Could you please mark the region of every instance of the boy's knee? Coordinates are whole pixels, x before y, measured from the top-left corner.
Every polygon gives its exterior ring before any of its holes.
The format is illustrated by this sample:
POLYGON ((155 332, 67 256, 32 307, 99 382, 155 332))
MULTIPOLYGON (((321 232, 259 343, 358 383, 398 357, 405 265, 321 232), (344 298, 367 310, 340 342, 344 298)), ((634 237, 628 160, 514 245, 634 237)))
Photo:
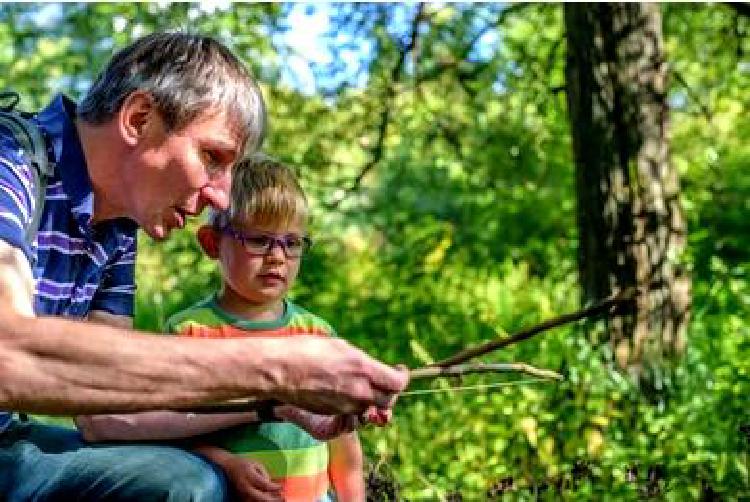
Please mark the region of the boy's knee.
POLYGON ((201 458, 183 450, 159 447, 133 447, 121 451, 125 461, 108 473, 108 477, 117 477, 112 480, 111 497, 105 500, 133 500, 153 502, 224 502, 229 500, 224 475, 212 465, 201 458))
POLYGON ((164 500, 170 502, 224 502, 228 500, 226 493, 226 489, 216 473, 206 471, 206 472, 181 478, 178 482, 173 484, 164 500))
POLYGON ((168 502, 225 502, 229 500, 226 483, 222 474, 209 464, 195 457, 195 462, 191 462, 190 468, 181 469, 179 473, 175 472, 174 477, 165 489, 163 501, 168 502))

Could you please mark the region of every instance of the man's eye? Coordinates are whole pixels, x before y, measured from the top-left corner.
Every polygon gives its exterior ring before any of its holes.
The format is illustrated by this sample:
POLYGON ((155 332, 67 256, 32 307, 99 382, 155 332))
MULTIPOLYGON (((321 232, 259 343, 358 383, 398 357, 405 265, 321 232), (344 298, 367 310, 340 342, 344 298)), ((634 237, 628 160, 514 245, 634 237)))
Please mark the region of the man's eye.
POLYGON ((203 161, 207 169, 213 171, 221 168, 221 164, 219 156, 214 152, 210 150, 204 150, 202 153, 203 161))

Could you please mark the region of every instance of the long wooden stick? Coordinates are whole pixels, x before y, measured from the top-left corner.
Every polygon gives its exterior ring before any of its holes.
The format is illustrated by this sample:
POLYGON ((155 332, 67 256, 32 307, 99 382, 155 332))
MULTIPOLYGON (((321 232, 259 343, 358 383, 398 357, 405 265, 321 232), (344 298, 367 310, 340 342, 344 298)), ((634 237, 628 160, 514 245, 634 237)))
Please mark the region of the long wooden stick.
POLYGON ((574 312, 550 319, 539 324, 520 331, 506 338, 490 341, 480 345, 463 350, 443 360, 427 365, 427 367, 445 367, 458 365, 472 359, 527 339, 552 328, 585 318, 591 317, 608 312, 615 307, 633 299, 636 292, 635 288, 628 288, 619 293, 592 306, 574 312))
POLYGON ((452 376, 461 376, 473 373, 485 373, 516 372, 523 373, 543 378, 558 380, 562 380, 563 376, 553 371, 537 368, 524 363, 477 363, 475 364, 463 364, 446 367, 432 366, 415 369, 410 371, 410 381, 421 379, 452 376))
MULTIPOLYGON (((410 380, 452 376, 459 376, 471 373, 501 372, 514 371, 557 380, 563 379, 562 375, 552 371, 533 367, 524 363, 485 363, 463 364, 469 360, 532 337, 558 326, 604 313, 634 298, 636 292, 635 288, 629 288, 592 306, 545 321, 535 326, 522 330, 511 336, 500 340, 493 340, 484 344, 461 351, 452 356, 424 367, 411 370, 410 380)), ((271 407, 281 403, 274 400, 259 400, 251 398, 244 398, 218 403, 212 403, 185 408, 177 411, 208 413, 225 413, 243 411, 254 411, 271 407)))
MULTIPOLYGON (((429 379, 443 377, 457 377, 470 374, 512 372, 523 373, 547 379, 562 380, 563 376, 553 371, 537 368, 524 363, 477 363, 473 364, 464 364, 447 367, 422 367, 410 371, 410 381, 429 379)), ((283 404, 273 400, 259 400, 251 398, 243 398, 217 403, 193 406, 175 411, 182 411, 198 413, 223 413, 255 411, 283 404)))

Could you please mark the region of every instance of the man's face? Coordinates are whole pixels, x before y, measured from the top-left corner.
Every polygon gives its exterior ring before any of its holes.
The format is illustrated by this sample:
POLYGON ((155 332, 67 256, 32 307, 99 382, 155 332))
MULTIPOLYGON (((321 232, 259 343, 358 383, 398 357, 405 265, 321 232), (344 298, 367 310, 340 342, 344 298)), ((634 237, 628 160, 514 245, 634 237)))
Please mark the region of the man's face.
POLYGON ((128 213, 152 238, 160 240, 166 238, 173 228, 181 228, 185 225, 187 216, 198 215, 208 204, 222 210, 228 206, 231 186, 231 169, 240 152, 240 136, 224 113, 206 112, 181 129, 168 131, 159 115, 154 113, 144 130, 142 141, 135 147, 128 160, 129 166, 123 171, 123 190, 127 192, 128 213))

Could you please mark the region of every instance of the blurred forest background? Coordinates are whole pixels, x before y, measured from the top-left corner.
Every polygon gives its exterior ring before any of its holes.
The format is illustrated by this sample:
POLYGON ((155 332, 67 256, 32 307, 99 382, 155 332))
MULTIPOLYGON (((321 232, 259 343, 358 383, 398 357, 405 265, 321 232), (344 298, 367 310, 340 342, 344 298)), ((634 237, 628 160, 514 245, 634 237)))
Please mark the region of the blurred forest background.
MULTIPOLYGON (((188 29, 212 34, 225 42, 250 65, 263 85, 271 116, 266 151, 296 166, 314 207, 313 246, 293 295, 298 302, 328 319, 343 337, 385 361, 415 367, 447 356, 463 347, 509 334, 634 285, 642 293, 622 316, 564 326, 484 358, 496 362, 521 361, 565 374, 563 383, 539 383, 509 376, 476 376, 431 387, 506 382, 514 385, 485 390, 406 396, 399 402, 392 427, 361 433, 369 462, 383 489, 373 500, 712 500, 750 497, 750 160, 750 8, 744 4, 667 4, 653 7, 538 4, 172 4, 161 2, 144 4, 0 4, 0 87, 20 91, 25 109, 38 109, 57 91, 79 98, 114 50, 155 29, 188 29), (322 56, 307 61, 294 32, 322 26, 315 41, 322 56)), ((201 256, 190 228, 157 245, 143 235, 139 242, 137 326, 157 331, 168 315, 207 295, 218 284, 215 266, 201 256)))

